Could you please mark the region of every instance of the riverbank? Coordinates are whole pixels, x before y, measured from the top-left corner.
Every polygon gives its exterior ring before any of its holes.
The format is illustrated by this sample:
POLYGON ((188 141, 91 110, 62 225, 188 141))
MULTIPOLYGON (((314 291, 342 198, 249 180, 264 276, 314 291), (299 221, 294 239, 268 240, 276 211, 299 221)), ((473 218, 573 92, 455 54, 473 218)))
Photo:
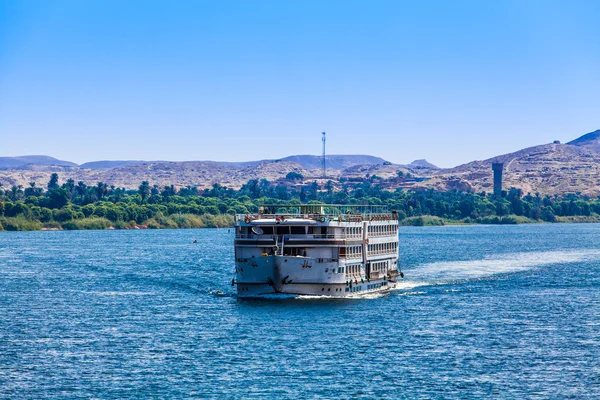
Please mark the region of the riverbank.
POLYGON ((13 231, 66 230, 128 230, 153 229, 219 228, 233 227, 234 217, 228 214, 218 215, 212 215, 174 214, 169 216, 158 215, 141 223, 136 223, 135 221, 123 222, 114 222, 102 217, 91 217, 71 220, 64 222, 59 222, 53 221, 45 222, 29 219, 23 216, 11 217, 0 217, 0 231, 13 231))
MULTIPOLYGON (((0 231, 46 231, 69 230, 132 230, 155 229, 179 229, 202 228, 233 228, 234 219, 233 215, 204 215, 200 216, 191 214, 175 214, 168 216, 158 215, 140 224, 134 221, 124 222, 113 222, 103 217, 90 217, 67 221, 62 223, 54 221, 44 223, 40 221, 32 220, 22 216, 14 217, 0 217, 0 231)), ((403 226, 434 226, 457 225, 510 225, 548 223, 548 222, 515 215, 486 217, 481 218, 449 219, 428 215, 405 218, 399 223, 403 226)), ((553 223, 600 223, 600 215, 586 216, 558 217, 553 223)))
POLYGON ((553 222, 543 221, 515 215, 509 215, 501 217, 495 216, 491 217, 473 218, 458 219, 456 220, 437 217, 435 216, 427 215, 407 218, 401 221, 401 226, 433 226, 456 225, 511 225, 526 224, 549 223, 596 223, 600 222, 600 215, 561 217, 556 217, 553 222))

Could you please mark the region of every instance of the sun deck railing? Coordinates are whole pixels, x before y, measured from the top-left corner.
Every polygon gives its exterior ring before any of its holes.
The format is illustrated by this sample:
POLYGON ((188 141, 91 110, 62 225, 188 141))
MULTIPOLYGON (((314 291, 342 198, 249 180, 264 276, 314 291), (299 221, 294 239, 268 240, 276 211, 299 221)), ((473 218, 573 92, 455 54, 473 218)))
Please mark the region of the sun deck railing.
POLYGON ((283 237, 284 241, 293 240, 310 240, 339 239, 341 240, 347 238, 343 235, 329 234, 295 234, 273 235, 267 235, 245 234, 236 234, 235 238, 238 239, 270 240, 276 240, 277 237, 283 237))
POLYGON ((322 223, 327 222, 352 222, 356 223, 366 221, 376 222, 379 221, 389 221, 397 219, 397 214, 393 213, 360 214, 302 214, 280 213, 275 214, 255 213, 250 213, 248 214, 236 214, 236 220, 250 222, 257 220, 275 220, 278 222, 283 223, 287 220, 294 219, 307 219, 322 223))

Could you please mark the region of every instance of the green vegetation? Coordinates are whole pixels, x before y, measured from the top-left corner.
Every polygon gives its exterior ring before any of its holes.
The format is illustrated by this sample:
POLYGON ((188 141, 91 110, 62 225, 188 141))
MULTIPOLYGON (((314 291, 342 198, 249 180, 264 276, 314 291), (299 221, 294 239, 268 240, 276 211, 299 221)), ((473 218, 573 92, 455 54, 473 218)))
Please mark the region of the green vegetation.
POLYGON ((173 186, 161 188, 144 181, 136 191, 116 188, 100 182, 93 186, 71 180, 60 184, 58 175, 54 174, 48 183, 45 190, 32 181, 25 190, 20 185, 9 188, 0 187, 0 230, 79 229, 137 229, 227 227, 233 225, 234 215, 257 212, 260 204, 330 203, 335 204, 386 204, 390 210, 396 210, 403 224, 417 226, 456 224, 512 224, 538 222, 600 222, 600 199, 571 194, 562 197, 525 194, 515 187, 498 195, 453 191, 446 192, 397 190, 393 192, 384 190, 377 183, 377 179, 353 185, 343 181, 340 190, 335 190, 331 180, 320 187, 316 181, 303 186, 301 176, 289 175, 286 184, 273 184, 266 180, 251 180, 238 190, 215 184, 212 188, 203 190, 190 186, 178 189, 173 186))

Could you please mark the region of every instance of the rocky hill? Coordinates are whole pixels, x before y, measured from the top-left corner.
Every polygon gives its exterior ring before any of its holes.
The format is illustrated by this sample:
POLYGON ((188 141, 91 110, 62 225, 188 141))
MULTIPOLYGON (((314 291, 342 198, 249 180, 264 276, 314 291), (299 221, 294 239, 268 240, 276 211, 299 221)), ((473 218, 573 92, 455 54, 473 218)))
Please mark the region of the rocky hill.
MULTIPOLYGON (((211 161, 197 161, 200 162, 208 163, 235 168, 254 167, 260 164, 279 161, 295 163, 306 169, 317 169, 321 168, 322 159, 321 156, 309 155, 295 155, 276 160, 266 160, 239 162, 211 161)), ((383 164, 387 161, 381 158, 368 155, 326 155, 327 168, 333 171, 338 171, 356 165, 368 165, 383 164)), ((125 160, 115 161, 105 160, 85 163, 80 165, 81 168, 88 169, 110 169, 119 168, 127 166, 135 166, 145 164, 151 164, 166 163, 166 161, 155 161, 125 160)))
POLYGON ((86 169, 75 167, 42 166, 30 165, 26 168, 7 170, 0 170, 0 182, 6 187, 17 185, 28 186, 29 182, 36 182, 42 186, 48 182, 52 173, 59 173, 60 183, 70 179, 84 182, 89 185, 100 181, 117 187, 136 188, 145 180, 162 187, 173 184, 177 187, 194 186, 201 188, 211 187, 215 183, 234 188, 238 188, 249 180, 265 178, 271 181, 283 178, 290 172, 296 172, 308 177, 316 176, 293 162, 276 162, 264 162, 252 167, 234 167, 208 162, 161 162, 126 166, 110 169, 86 169))
POLYGON ((532 147, 480 161, 476 161, 449 169, 442 169, 430 175, 432 179, 417 185, 421 187, 431 187, 441 190, 452 188, 458 188, 491 192, 493 188, 493 175, 491 167, 492 163, 499 162, 504 163, 504 188, 515 187, 522 189, 524 193, 560 194, 581 192, 585 194, 594 195, 600 194, 600 130, 585 135, 565 144, 557 142, 532 147))
MULTIPOLYGON (((480 161, 475 161, 452 168, 440 169, 424 160, 417 160, 407 165, 393 164, 377 157, 362 155, 330 155, 327 159, 327 179, 340 180, 350 183, 368 181, 381 183, 387 189, 405 188, 446 190, 453 189, 492 192, 493 186, 492 162, 504 162, 504 188, 515 187, 522 189, 524 193, 562 194, 579 192, 595 196, 600 194, 600 130, 586 134, 565 144, 555 142, 532 147, 480 161)), ((46 157, 39 158, 40 163, 32 163, 29 157, 3 158, 5 167, 0 172, 0 182, 5 186, 19 185, 26 186, 33 181, 42 185, 49 181, 51 173, 58 172, 62 182, 68 179, 93 184, 99 181, 119 187, 136 188, 144 180, 163 187, 167 185, 209 187, 216 183, 236 189, 251 179, 284 180, 288 173, 295 172, 302 175, 305 183, 314 180, 322 181, 321 157, 317 156, 297 155, 277 160, 238 162, 193 161, 185 162, 107 161, 78 165, 46 157)))
MULTIPOLYGON (((334 171, 340 171, 353 166, 360 165, 382 165, 387 161, 381 158, 367 155, 328 155, 326 158, 326 163, 327 169, 334 171)), ((307 169, 317 169, 322 168, 322 157, 313 155, 297 155, 283 158, 281 161, 293 162, 298 164, 307 169)))
POLYGON ((77 166, 77 164, 67 161, 59 160, 55 158, 47 156, 39 155, 28 155, 30 156, 10 157, 0 157, 0 169, 10 169, 21 168, 28 165, 62 166, 77 166))
POLYGON ((586 134, 574 140, 567 143, 567 144, 580 147, 588 151, 593 152, 600 153, 600 130, 596 130, 596 131, 586 134))
MULTIPOLYGON (((16 168, 0 170, 0 183, 7 187, 15 185, 28 186, 29 182, 35 182, 43 186, 49 180, 52 173, 58 173, 61 182, 71 179, 93 185, 99 181, 118 187, 137 188, 144 180, 160 186, 173 185, 178 187, 195 186, 202 188, 210 187, 216 183, 233 188, 238 188, 251 179, 267 179, 273 182, 284 179, 288 173, 294 172, 304 176, 304 182, 315 180, 323 181, 320 157, 316 156, 301 155, 288 157, 278 160, 271 160, 240 162, 218 162, 206 161, 172 162, 158 161, 154 162, 140 161, 102 161, 83 164, 79 166, 73 163, 66 165, 48 165, 26 164, 16 168)), ((328 155, 327 179, 337 180, 341 178, 360 180, 372 175, 384 178, 397 176, 397 171, 426 173, 436 168, 422 159, 408 165, 395 165, 377 157, 362 155, 328 155)))

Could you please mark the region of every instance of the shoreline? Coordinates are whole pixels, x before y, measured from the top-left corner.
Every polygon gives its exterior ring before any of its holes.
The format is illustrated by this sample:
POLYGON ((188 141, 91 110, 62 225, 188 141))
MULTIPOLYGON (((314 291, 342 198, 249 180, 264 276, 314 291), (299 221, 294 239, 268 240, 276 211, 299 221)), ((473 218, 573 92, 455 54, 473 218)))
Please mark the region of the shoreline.
MULTIPOLYGON (((459 220, 447 219, 429 215, 410 217, 400 221, 400 227, 462 226, 475 225, 507 225, 540 224, 583 223, 600 223, 600 216, 557 217, 554 222, 550 222, 539 220, 535 220, 524 217, 512 215, 501 217, 488 217, 478 220, 469 219, 459 220)), ((176 226, 168 225, 162 226, 155 224, 133 224, 125 223, 118 225, 111 224, 101 225, 83 225, 80 227, 73 224, 65 224, 65 227, 57 223, 44 224, 38 221, 28 221, 31 223, 26 226, 11 226, 9 223, 9 230, 0 224, 0 232, 20 232, 43 231, 78 231, 101 230, 141 230, 174 229, 232 229, 234 225, 214 226, 176 226)))

